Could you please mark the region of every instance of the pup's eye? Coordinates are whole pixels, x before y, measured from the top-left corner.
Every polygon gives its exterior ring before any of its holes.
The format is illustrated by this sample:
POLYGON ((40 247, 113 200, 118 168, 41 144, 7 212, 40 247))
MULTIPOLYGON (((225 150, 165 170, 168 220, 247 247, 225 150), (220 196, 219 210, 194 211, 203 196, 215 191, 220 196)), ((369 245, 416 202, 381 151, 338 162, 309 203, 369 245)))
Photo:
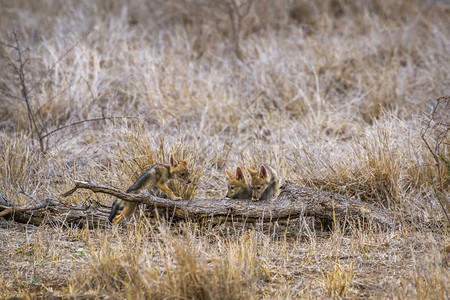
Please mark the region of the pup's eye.
POLYGON ((261 188, 261 186, 257 186, 257 189, 260 190, 261 188))
POLYGON ((230 189, 233 190, 235 189, 235 186, 231 186, 230 189))
POLYGON ((181 175, 179 176, 184 177, 185 175, 185 173, 183 172, 179 174, 181 175))

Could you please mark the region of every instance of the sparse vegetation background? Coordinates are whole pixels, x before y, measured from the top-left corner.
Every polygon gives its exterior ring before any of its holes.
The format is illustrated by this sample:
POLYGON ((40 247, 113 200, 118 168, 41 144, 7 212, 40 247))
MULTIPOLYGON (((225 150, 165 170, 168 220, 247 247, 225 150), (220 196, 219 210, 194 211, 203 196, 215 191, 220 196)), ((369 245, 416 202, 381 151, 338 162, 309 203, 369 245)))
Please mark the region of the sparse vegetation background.
POLYGON ((69 205, 94 200, 109 206, 114 198, 82 191, 63 201, 58 195, 71 188, 74 180, 89 180, 126 190, 142 172, 156 162, 167 163, 170 152, 181 159, 192 153, 193 184, 187 186, 176 184, 174 189, 186 199, 223 198, 226 192, 225 168, 233 170, 237 165, 254 168, 265 162, 275 167, 281 177, 302 186, 339 193, 395 211, 406 224, 394 230, 385 230, 354 224, 336 223, 332 230, 314 228, 305 217, 288 224, 226 224, 214 227, 191 222, 173 223, 164 219, 149 219, 141 214, 120 228, 66 228, 50 224, 38 227, 20 224, 0 216, 0 298, 31 298, 69 295, 76 298, 189 299, 387 298, 414 299, 449 299, 449 268, 445 264, 444 247, 450 243, 448 228, 449 204, 450 36, 450 5, 449 1, 391 0, 346 1, 342 0, 228 0, 116 1, 0 0, 0 198, 18 205, 31 205, 48 198, 58 199, 69 205))

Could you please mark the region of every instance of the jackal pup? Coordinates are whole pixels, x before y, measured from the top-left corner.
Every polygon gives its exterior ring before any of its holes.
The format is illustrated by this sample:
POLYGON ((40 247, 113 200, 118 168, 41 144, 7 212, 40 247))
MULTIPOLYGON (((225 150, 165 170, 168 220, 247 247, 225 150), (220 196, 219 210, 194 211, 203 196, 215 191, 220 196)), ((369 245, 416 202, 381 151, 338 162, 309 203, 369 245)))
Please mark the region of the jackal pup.
POLYGON ((261 200, 265 200, 275 198, 279 195, 279 186, 280 182, 278 176, 276 172, 273 168, 266 164, 260 166, 259 172, 255 170, 248 168, 247 169, 250 174, 252 178, 251 184, 252 188, 252 201, 261 200))
POLYGON ((226 195, 227 198, 240 199, 252 199, 252 190, 250 184, 248 184, 244 176, 241 168, 237 166, 235 175, 230 171, 226 168, 226 173, 229 177, 228 184, 228 191, 226 195))
MULTIPOLYGON (((169 180, 178 180, 187 184, 191 183, 187 166, 187 164, 189 157, 182 161, 178 162, 171 153, 169 160, 170 160, 170 165, 162 164, 156 164, 142 174, 136 182, 132 186, 127 189, 127 193, 137 194, 146 189, 151 193, 155 190, 159 190, 165 193, 171 200, 180 200, 181 198, 174 195, 173 191, 166 185, 169 180)), ((116 225, 134 212, 138 203, 134 202, 128 202, 120 199, 116 199, 113 204, 110 212, 109 221, 116 225), (121 207, 124 207, 121 213, 116 219, 115 217, 121 207)))

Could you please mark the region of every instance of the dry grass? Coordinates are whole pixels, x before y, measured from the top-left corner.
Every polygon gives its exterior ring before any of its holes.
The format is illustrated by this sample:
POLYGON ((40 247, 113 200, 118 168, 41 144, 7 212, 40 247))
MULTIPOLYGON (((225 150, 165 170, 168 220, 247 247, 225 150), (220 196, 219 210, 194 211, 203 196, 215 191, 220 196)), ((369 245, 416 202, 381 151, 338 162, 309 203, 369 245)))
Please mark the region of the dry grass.
MULTIPOLYGON (((264 162, 273 165, 283 178, 310 187, 338 192, 397 211, 401 217, 422 217, 434 224, 445 222, 441 201, 449 199, 449 136, 445 136, 438 149, 442 162, 439 167, 421 139, 424 118, 439 97, 450 94, 450 42, 450 5, 445 1, 395 1, 381 0, 345 1, 323 0, 314 2, 302 0, 254 1, 249 10, 244 4, 238 11, 230 11, 229 1, 176 0, 172 1, 1 1, 0 41, 12 45, 12 29, 18 33, 26 61, 24 73, 37 126, 45 133, 57 130, 45 139, 45 154, 31 137, 28 111, 23 101, 19 77, 13 66, 18 54, 5 44, 0 45, 0 188, 0 196, 18 204, 32 203, 36 199, 55 198, 76 179, 97 181, 125 190, 144 170, 156 162, 167 163, 169 152, 180 158, 192 154, 193 185, 174 184, 173 188, 186 199, 223 197, 226 192, 225 168, 234 169, 237 165, 254 168, 264 162), (79 121, 98 118, 103 120, 70 125, 79 121)), ((450 243, 448 228, 432 231, 423 224, 387 232, 366 228, 334 228, 333 232, 320 232, 309 226, 307 220, 297 220, 284 227, 273 223, 270 228, 240 224, 211 228, 206 224, 173 224, 141 217, 120 229, 74 230, 49 227, 33 228, 0 219, 0 297, 36 298, 54 295, 93 298, 285 299, 290 298, 420 298, 444 299, 449 297, 449 269, 441 265, 443 247, 450 243)), ((79 204, 93 195, 82 191, 66 201, 79 204)), ((434 145, 443 137, 429 129, 426 140, 434 145)), ((439 110, 440 121, 450 119, 448 106, 439 110)), ((110 205, 111 197, 95 194, 97 200, 110 205)))

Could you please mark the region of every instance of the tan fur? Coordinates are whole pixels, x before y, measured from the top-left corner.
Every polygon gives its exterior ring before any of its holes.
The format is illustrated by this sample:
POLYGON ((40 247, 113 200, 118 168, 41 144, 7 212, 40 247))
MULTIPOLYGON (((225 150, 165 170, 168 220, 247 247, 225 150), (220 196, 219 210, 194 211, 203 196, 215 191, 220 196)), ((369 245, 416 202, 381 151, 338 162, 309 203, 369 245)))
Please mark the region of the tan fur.
MULTIPOLYGON (((151 194, 155 190, 159 190, 165 193, 171 200, 180 200, 182 197, 177 197, 167 185, 168 181, 173 180, 178 180, 188 184, 190 182, 187 164, 189 157, 182 161, 178 162, 171 153, 169 160, 170 160, 170 165, 162 164, 156 164, 146 171, 140 177, 126 192, 128 193, 137 194, 144 190, 148 190, 151 194)), ((116 199, 111 209, 109 220, 115 224, 119 223, 134 212, 138 204, 135 202, 128 202, 120 199, 116 199), (117 212, 122 206, 123 209, 119 216, 116 217, 117 212)))
POLYGON ((225 171, 229 178, 227 186, 228 190, 226 197, 236 199, 251 199, 252 195, 251 186, 247 182, 241 168, 237 167, 235 176, 231 171, 227 170, 225 171))
POLYGON ((251 183, 252 189, 252 201, 261 200, 265 200, 275 198, 279 195, 279 179, 277 173, 273 168, 266 164, 263 165, 262 164, 259 171, 248 168, 247 169, 250 174, 252 179, 251 183))

